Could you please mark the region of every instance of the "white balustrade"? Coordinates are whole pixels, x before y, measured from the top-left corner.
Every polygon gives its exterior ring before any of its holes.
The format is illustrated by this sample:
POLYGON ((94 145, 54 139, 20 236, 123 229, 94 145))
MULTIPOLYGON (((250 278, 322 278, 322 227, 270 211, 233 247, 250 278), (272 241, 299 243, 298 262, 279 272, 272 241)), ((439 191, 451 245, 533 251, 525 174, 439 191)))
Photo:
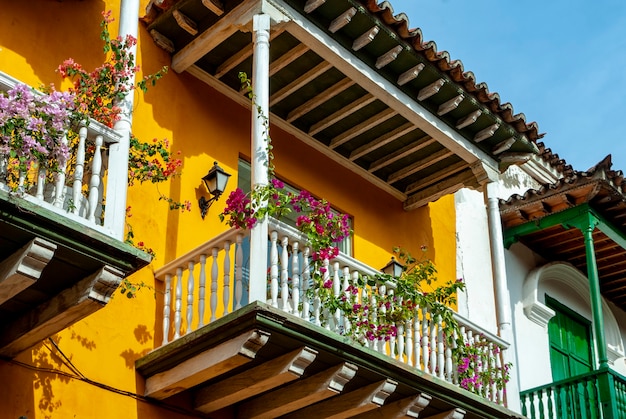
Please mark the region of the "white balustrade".
MULTIPOLYGON (((206 256, 211 257, 210 322, 229 313, 231 302, 236 307, 242 306, 244 264, 243 257, 243 240, 248 232, 231 229, 165 266, 156 272, 157 278, 164 280, 165 294, 163 315, 165 342, 193 329, 191 323, 204 324, 204 287, 201 282, 198 296, 191 296, 192 286, 188 284, 188 294, 185 298, 178 294, 183 288, 177 282, 174 300, 174 330, 170 330, 171 277, 185 278, 178 270, 189 269, 188 280, 193 281, 192 268, 199 263, 201 273, 204 269, 206 256), (181 325, 179 321, 180 301, 187 301, 187 325, 181 325), (189 320, 190 307, 197 298, 199 320, 189 320), (229 290, 230 272, 235 272, 234 290, 229 290), (217 307, 217 296, 220 289, 223 293, 222 305, 217 307), (232 259, 230 243, 236 243, 232 259)), ((266 277, 267 301, 269 305, 339 334, 351 334, 359 325, 351 323, 340 309, 332 312, 322 307, 313 276, 310 253, 306 238, 297 230, 275 220, 269 220, 269 256, 266 277)), ((390 333, 387 340, 379 340, 367 335, 358 338, 369 348, 451 383, 459 384, 458 365, 453 355, 457 340, 451 336, 440 318, 423 307, 415 307, 413 318, 394 324, 396 333, 390 333)), ((374 278, 381 272, 341 253, 334 259, 321 261, 322 271, 315 273, 331 294, 369 307, 367 320, 374 324, 394 307, 382 304, 383 297, 393 297, 395 290, 394 282, 374 282, 361 280, 374 278)), ((462 340, 470 345, 481 344, 481 364, 492 369, 502 366, 501 350, 508 347, 507 343, 458 315, 453 314, 460 327, 462 340)), ((504 393, 492 384, 480 389, 484 396, 497 403, 504 403, 504 393)))
POLYGON ((190 252, 167 264, 154 273, 157 280, 163 281, 164 302, 163 311, 163 344, 167 343, 222 317, 230 312, 232 303, 241 305, 243 277, 242 262, 243 258, 242 247, 243 238, 248 234, 244 231, 231 229, 209 241, 190 252), (231 272, 235 272, 234 291, 230 285, 231 272), (174 322, 169 321, 173 303, 174 322), (183 308, 183 301, 186 305, 184 323, 182 314, 183 308), (231 254, 233 250, 231 243, 236 243, 235 256, 231 254), (207 291, 207 271, 210 276, 210 284, 207 291), (197 272, 198 287, 197 292, 195 286, 197 272), (208 314, 205 309, 208 297, 208 314), (172 285, 172 278, 176 278, 176 283, 172 285), (222 290, 221 299, 217 295, 222 290), (230 298, 232 294, 236 295, 234 299, 230 298), (217 306, 220 299, 222 306, 217 306))
MULTIPOLYGON (((59 171, 53 171, 34 165, 27 171, 15 173, 15 164, 5 155, 0 155, 0 190, 18 194, 21 198, 115 238, 115 233, 104 226, 105 211, 104 204, 107 194, 114 195, 116 190, 104 190, 104 184, 115 185, 117 182, 110 182, 121 175, 126 179, 127 173, 110 173, 106 170, 108 166, 108 155, 105 151, 109 145, 119 142, 121 138, 118 133, 94 120, 90 120, 80 127, 76 138, 62 137, 61 142, 68 145, 71 157, 65 161, 58 161, 59 171), (106 176, 109 182, 104 182, 106 176)), ((0 92, 6 92, 21 83, 0 71, 0 92)))

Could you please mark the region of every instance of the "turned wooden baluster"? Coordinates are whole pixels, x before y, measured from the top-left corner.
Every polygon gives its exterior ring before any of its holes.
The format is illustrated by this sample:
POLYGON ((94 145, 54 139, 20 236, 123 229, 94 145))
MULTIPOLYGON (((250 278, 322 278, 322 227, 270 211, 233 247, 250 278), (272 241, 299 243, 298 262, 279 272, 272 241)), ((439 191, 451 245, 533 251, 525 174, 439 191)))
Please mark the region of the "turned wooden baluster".
MULTIPOLYGON (((487 366, 488 370, 492 371, 496 371, 496 358, 494 355, 494 344, 490 341, 487 348, 486 358, 487 366)), ((497 390, 495 381, 489 381, 489 400, 496 402, 497 400, 497 390)), ((500 374, 496 373, 496 377, 500 374)))
POLYGON ((95 222, 95 213, 97 208, 100 204, 100 190, 102 163, 102 159, 101 148, 103 144, 103 138, 101 135, 97 135, 95 141, 95 149, 92 161, 91 169, 92 173, 90 179, 89 185, 88 206, 88 211, 87 220, 91 222, 95 222))
MULTIPOLYGON (((385 355, 389 355, 387 345, 387 341, 379 339, 377 340, 378 350, 385 355)), ((381 301, 384 301, 387 292, 387 288, 384 283, 379 286, 378 290, 378 294, 381 298, 381 301)), ((383 319, 386 317, 386 313, 387 309, 384 303, 377 312, 377 317, 383 319)), ((378 321, 375 323, 378 324, 378 321)))
MULTIPOLYGON (((398 337, 397 335, 399 326, 394 320, 393 325, 396 329, 396 337, 392 334, 389 339, 389 355, 390 357, 395 358, 395 356, 398 337)), ((393 289, 387 289, 387 294, 392 297, 394 292, 393 289)), ((397 359, 402 359, 400 358, 396 358, 397 359)))
MULTIPOLYGON (((465 345, 466 339, 466 333, 465 326, 461 325, 460 325, 459 329, 460 337, 456 335, 457 332, 455 332, 455 343, 455 347, 458 347, 458 344, 465 345)), ((458 361, 454 366, 454 374, 453 383, 458 385, 459 383, 460 385, 458 374, 459 376, 458 367, 458 361)))
MULTIPOLYGON (((323 266, 322 285, 324 288, 330 279, 330 269, 329 271, 330 265, 329 261, 326 257, 323 261, 323 266)), ((320 314, 324 317, 325 328, 328 330, 331 330, 331 315, 328 309, 324 307, 324 311, 320 314)), ((318 304, 322 304, 318 296, 318 304)), ((319 312, 321 308, 318 308, 319 312)))
POLYGON ((24 187, 26 179, 26 175, 27 175, 26 171, 22 170, 19 172, 18 183, 18 187, 17 189, 18 193, 23 194, 25 191, 25 187, 24 187))
POLYGON ((305 246, 302 252, 302 263, 303 267, 302 272, 302 290, 303 296, 302 313, 301 315, 303 319, 308 320, 310 319, 311 302, 310 295, 310 267, 309 263, 310 248, 309 246, 305 246))
POLYGON ((289 286, 288 282, 289 278, 288 265, 289 258, 288 251, 288 246, 289 240, 287 236, 284 236, 281 243, 280 266, 281 266, 280 273, 280 291, 282 306, 282 310, 289 313, 289 286))
POLYGON ((406 338, 406 361, 409 366, 414 366, 415 364, 413 357, 414 342, 413 337, 413 320, 410 319, 405 322, 406 338))
POLYGON ((82 126, 79 130, 79 140, 76 152, 76 162, 73 179, 72 204, 72 213, 78 215, 82 198, 82 182, 84 174, 85 152, 85 145, 87 134, 87 128, 82 126))
MULTIPOLYGON (((343 269, 343 283, 342 287, 346 300, 352 302, 353 300, 353 294, 347 289, 350 287, 351 279, 351 275, 353 279, 355 273, 358 279, 358 272, 354 271, 355 272, 350 273, 350 269, 347 265, 343 269)), ((343 321, 343 325, 345 334, 348 335, 351 329, 351 325, 349 319, 344 315, 343 321)))
POLYGON ((187 323, 186 334, 192 331, 193 312, 193 308, 194 292, 195 282, 193 273, 194 267, 194 262, 192 260, 188 264, 188 269, 187 292, 187 304, 186 319, 187 323))
MULTIPOLYGON (((60 208, 62 208, 64 203, 65 191, 65 183, 66 177, 67 163, 66 159, 59 160, 59 171, 56 175, 55 179, 54 196, 53 206, 60 208)), ((68 136, 64 135, 61 140, 62 145, 67 145, 67 137, 68 136)))
POLYGON ((7 173, 8 159, 6 154, 2 154, 4 155, 0 155, 0 182, 5 183, 6 183, 7 179, 7 173))
POLYGON ((430 341, 429 345, 430 357, 430 373, 433 375, 438 375, 437 366, 437 319, 431 314, 429 332, 430 341))
POLYGON ((429 336, 429 327, 430 319, 428 319, 429 314, 426 308, 422 308, 422 325, 421 323, 422 330, 422 355, 424 371, 427 373, 431 373, 430 364, 429 336))
POLYGON ((438 377, 441 379, 445 379, 445 373, 446 375, 445 366, 446 364, 445 355, 444 338, 445 340, 443 329, 441 316, 437 316, 436 322, 437 326, 437 367, 438 377))
POLYGON ((202 254, 199 258, 200 269, 199 274, 199 286, 198 309, 198 329, 204 326, 205 305, 206 285, 206 255, 202 254))
POLYGON ((242 247, 243 235, 239 233, 236 237, 235 269, 235 309, 238 309, 242 307, 243 285, 243 251, 242 247))
POLYGON ((175 305, 174 328, 174 339, 178 339, 180 337, 181 323, 182 297, 182 268, 178 267, 177 270, 176 288, 175 295, 175 305))
POLYGON ((224 315, 229 314, 230 296, 230 275, 231 267, 230 254, 230 250, 231 242, 227 240, 224 244, 224 264, 223 262, 224 270, 224 280, 223 297, 224 315))
POLYGON ((292 313, 299 316, 300 294, 300 282, 299 259, 298 249, 300 244, 296 241, 292 245, 292 306, 292 313))
POLYGON ((402 362, 405 362, 404 354, 405 348, 405 327, 403 323, 397 324, 397 356, 398 357, 394 356, 394 351, 391 352, 392 356, 396 358, 402 362))
POLYGON ((40 200, 44 201, 44 192, 46 177, 46 171, 45 167, 39 167, 39 169, 37 173, 37 179, 36 192, 35 197, 40 200))
POLYGON ((166 274, 165 277, 164 302, 163 311, 163 336, 162 345, 168 344, 169 339, 170 319, 170 315, 171 307, 170 309, 171 301, 171 274, 166 274))
POLYGON ((211 277, 210 300, 210 307, 211 313, 210 322, 216 321, 217 316, 216 314, 217 310, 217 300, 218 278, 218 254, 219 248, 215 247, 212 250, 212 258, 211 277))
POLYGON ((452 344, 447 340, 451 340, 454 338, 452 337, 449 339, 446 335, 445 338, 445 380, 449 382, 453 382, 453 372, 454 370, 452 356, 452 344))
MULTIPOLYGON (((341 279, 339 273, 340 271, 339 266, 339 262, 333 262, 333 294, 335 298, 339 298, 341 291, 341 279)), ((339 329, 340 325, 341 312, 338 308, 332 314, 334 325, 333 329, 336 333, 340 333, 339 329)))
POLYGON ((278 256, 277 241, 278 235, 277 231, 272 231, 270 234, 271 241, 270 250, 270 304, 274 307, 278 307, 278 301, 277 303, 278 295, 278 256))
POLYGON ((421 354, 421 341, 422 337, 421 333, 422 327, 421 329, 420 311, 419 307, 414 307, 413 330, 413 341, 414 347, 413 351, 415 360, 414 361, 414 366, 419 369, 423 369, 423 362, 421 354))
MULTIPOLYGON (((500 378, 504 378, 505 372, 503 368, 502 359, 503 355, 502 350, 498 345, 496 345, 497 351, 494 355, 495 357, 495 366, 498 370, 497 377, 500 378)), ((506 384, 502 389, 496 388, 496 402, 500 404, 505 404, 506 384)))
MULTIPOLYGON (((377 296, 377 289, 376 284, 370 288, 370 308, 371 324, 378 324, 378 319, 377 296)), ((370 341, 370 346, 373 350, 380 351, 380 347, 378 339, 373 339, 375 340, 370 341)))

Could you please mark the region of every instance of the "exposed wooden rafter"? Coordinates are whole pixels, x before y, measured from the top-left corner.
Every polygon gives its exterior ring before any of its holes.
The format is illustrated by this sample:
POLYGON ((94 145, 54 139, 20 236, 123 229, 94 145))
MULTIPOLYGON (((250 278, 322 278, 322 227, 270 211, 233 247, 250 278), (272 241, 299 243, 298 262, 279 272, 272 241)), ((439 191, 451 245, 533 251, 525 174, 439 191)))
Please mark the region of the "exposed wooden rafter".
POLYGON ((272 106, 288 97, 302 87, 332 68, 331 64, 325 61, 314 67, 281 89, 270 97, 269 104, 272 106))
POLYGON ((436 81, 421 89, 420 90, 417 96, 418 100, 422 101, 438 93, 442 86, 444 85, 445 81, 444 79, 438 79, 436 81))
MULTIPOLYGON (((218 79, 222 77, 227 73, 239 65, 247 59, 252 56, 253 52, 253 44, 249 44, 227 59, 222 62, 217 68, 214 75, 218 79)), ((274 28, 270 34, 270 41, 274 40, 277 37, 285 31, 284 26, 279 26, 274 28)))
POLYGON ((299 44, 288 51, 275 60, 271 62, 269 70, 269 75, 272 76, 296 60, 310 50, 305 44, 299 44))
MULTIPOLYGON (((214 25, 200 34, 179 51, 172 57, 171 68, 175 71, 180 73, 188 68, 203 56, 220 44, 224 38, 226 39, 250 21, 255 11, 254 4, 244 2, 239 5, 229 12, 229 19, 221 19, 214 25)), ((204 0, 204 4, 208 7, 207 4, 214 4, 212 0, 204 0)))
POLYGON ((457 129, 461 129, 466 127, 476 122, 479 117, 481 116, 482 112, 481 110, 475 110, 466 116, 462 118, 457 122, 456 127, 457 129))
POLYGON ((394 109, 388 108, 376 115, 375 115, 355 126, 345 131, 341 134, 333 139, 329 146, 332 150, 333 149, 342 145, 354 138, 360 135, 383 122, 397 115, 394 109))
POLYGON ((304 10, 307 14, 312 12, 325 3, 326 0, 307 0, 306 4, 305 2, 304 10))
POLYGON ((353 80, 346 78, 344 78, 316 96, 293 110, 289 113, 286 120, 292 122, 341 93, 355 84, 353 80))
POLYGON ((352 45, 352 49, 356 52, 373 41, 380 30, 379 26, 374 26, 356 39, 355 40, 352 45))
POLYGON ((411 175, 411 174, 415 173, 452 155, 454 154, 451 151, 446 149, 443 149, 435 153, 434 153, 427 157, 417 161, 409 165, 389 176, 387 181, 392 184, 411 175))
POLYGON ((197 24, 190 18, 181 12, 180 10, 176 9, 172 13, 177 23, 180 27, 194 37, 198 33, 197 24))
POLYGON ((467 163, 463 161, 458 162, 446 167, 446 170, 437 172, 429 176, 423 178, 416 182, 409 184, 405 190, 406 195, 410 195, 419 190, 439 182, 448 177, 455 174, 464 169, 468 167, 467 163))
POLYGON ((208 9, 218 16, 220 16, 224 13, 224 9, 223 4, 221 0, 202 0, 202 4, 208 9))
POLYGON ((503 152, 508 150, 516 141, 517 140, 513 137, 509 137, 509 138, 495 145, 492 150, 492 153, 496 155, 500 154, 503 152))
POLYGON ((437 114, 441 116, 446 114, 451 111, 457 108, 462 101, 463 101, 464 97, 461 93, 459 95, 447 101, 440 105, 438 109, 437 114))
POLYGON ((412 124, 408 122, 395 129, 356 149, 350 154, 349 159, 353 161, 361 157, 374 151, 415 130, 417 128, 412 124))
POLYGON ((347 117, 357 111, 377 100, 372 94, 367 94, 360 98, 355 102, 345 106, 312 126, 309 131, 308 134, 312 136, 325 129, 342 119, 347 117))
POLYGON ((357 11, 355 7, 351 7, 339 16, 333 20, 329 26, 329 32, 334 33, 348 24, 355 15, 357 11))
POLYGON ((406 211, 409 211, 423 206, 448 194, 453 193, 462 188, 475 181, 475 175, 470 171, 466 170, 447 178, 429 187, 422 189, 418 192, 412 195, 404 202, 403 206, 406 211))
POLYGON ((401 51, 402 53, 403 47, 399 45, 393 48, 386 53, 380 56, 376 61, 375 66, 377 69, 381 69, 393 61, 397 59, 401 51))
POLYGON ((426 147, 436 143, 436 141, 429 137, 424 137, 420 139, 419 138, 418 142, 412 143, 392 153, 383 157, 376 161, 372 162, 368 169, 370 172, 374 172, 382 168, 392 164, 397 161, 426 147))
POLYGON ((161 48, 169 53, 173 53, 175 50, 174 43, 169 39, 156 30, 152 28, 149 32, 155 44, 161 48))
POLYGON ((411 81, 412 80, 417 78, 420 72, 424 69, 425 65, 421 63, 417 65, 406 71, 399 76, 397 82, 398 85, 401 86, 411 81))
POLYGON ((474 141, 479 142, 484 140, 493 136, 500 126, 500 125, 501 124, 497 123, 483 129, 477 133, 474 137, 474 141))

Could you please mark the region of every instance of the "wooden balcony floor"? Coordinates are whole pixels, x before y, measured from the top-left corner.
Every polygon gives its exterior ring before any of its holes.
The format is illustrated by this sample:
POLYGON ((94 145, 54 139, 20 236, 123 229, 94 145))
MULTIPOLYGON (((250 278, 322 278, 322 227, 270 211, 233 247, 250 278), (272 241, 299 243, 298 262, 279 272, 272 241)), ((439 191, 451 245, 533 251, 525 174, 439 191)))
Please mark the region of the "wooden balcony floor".
POLYGON ((198 411, 212 418, 377 418, 419 417, 424 418, 510 418, 522 416, 453 385, 372 350, 353 343, 348 339, 258 301, 243 308, 151 352, 136 362, 136 367, 146 380, 145 396, 163 400, 173 397, 177 400, 186 400, 198 411))

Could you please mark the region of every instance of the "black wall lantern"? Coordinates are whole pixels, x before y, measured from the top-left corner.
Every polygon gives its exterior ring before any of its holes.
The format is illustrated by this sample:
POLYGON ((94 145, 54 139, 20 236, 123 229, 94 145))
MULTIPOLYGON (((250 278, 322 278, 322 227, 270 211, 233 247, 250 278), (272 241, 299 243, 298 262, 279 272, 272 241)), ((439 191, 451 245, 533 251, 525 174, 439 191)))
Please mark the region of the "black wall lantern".
POLYGON ((390 262, 382 268, 381 267, 381 271, 385 274, 390 275, 395 278, 396 278, 400 277, 404 269, 403 265, 396 261, 395 257, 392 256, 390 262))
POLYGON ((201 212, 202 219, 204 219, 208 210, 214 201, 217 201, 226 188, 230 174, 226 173, 215 161, 214 165, 202 179, 207 189, 212 196, 210 199, 206 199, 203 195, 198 201, 201 212))

